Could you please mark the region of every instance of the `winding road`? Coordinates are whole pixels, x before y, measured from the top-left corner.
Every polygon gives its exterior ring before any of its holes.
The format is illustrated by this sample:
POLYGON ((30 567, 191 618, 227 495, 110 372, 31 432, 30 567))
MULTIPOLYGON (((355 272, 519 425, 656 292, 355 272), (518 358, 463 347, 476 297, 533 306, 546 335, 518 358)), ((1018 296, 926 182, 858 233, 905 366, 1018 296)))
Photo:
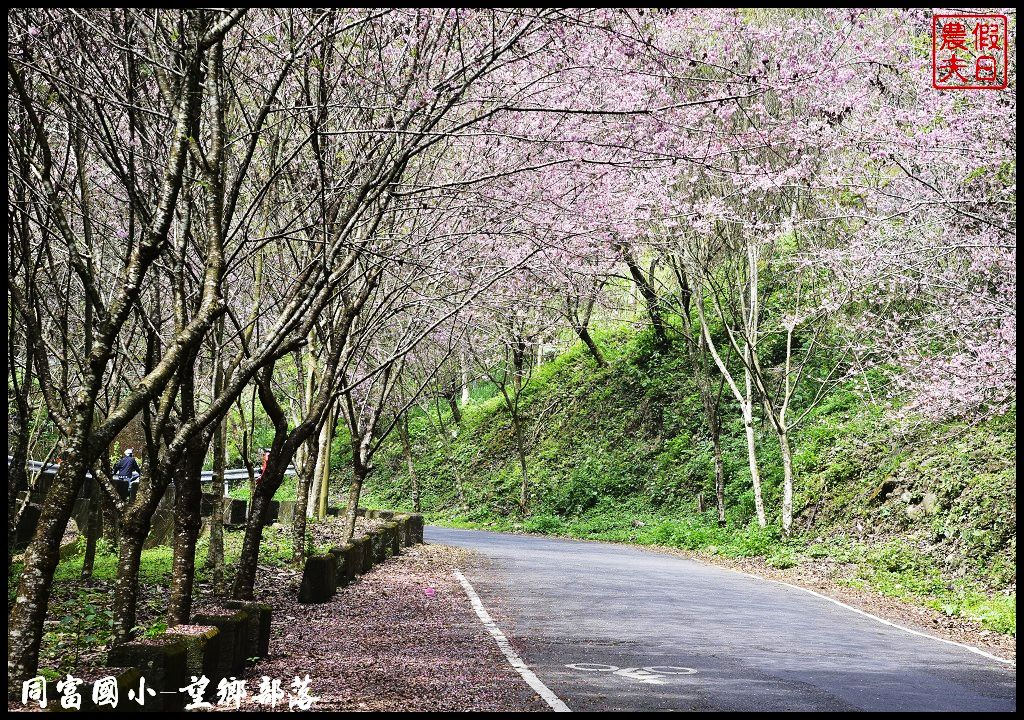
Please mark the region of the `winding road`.
POLYGON ((472 549, 488 560, 465 570, 465 578, 530 671, 570 710, 770 711, 774 710, 967 711, 1015 710, 1015 668, 957 646, 895 628, 802 590, 655 551, 602 543, 428 527, 426 541, 472 549))

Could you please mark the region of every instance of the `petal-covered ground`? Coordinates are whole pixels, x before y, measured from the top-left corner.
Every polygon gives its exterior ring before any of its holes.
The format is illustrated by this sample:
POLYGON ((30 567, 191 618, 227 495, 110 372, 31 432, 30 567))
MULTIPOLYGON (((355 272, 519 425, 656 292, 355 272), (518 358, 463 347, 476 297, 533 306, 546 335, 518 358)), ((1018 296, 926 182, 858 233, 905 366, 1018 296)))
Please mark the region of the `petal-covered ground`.
POLYGON ((544 710, 548 709, 510 666, 481 624, 452 572, 474 561, 468 552, 439 545, 415 545, 338 591, 327 604, 300 605, 295 597, 299 574, 289 570, 268 570, 262 574, 261 599, 274 605, 270 656, 245 672, 248 695, 240 708, 247 710, 271 709, 256 702, 263 676, 279 680, 286 697, 277 704, 277 710, 288 710, 288 697, 294 677, 308 675, 310 694, 318 699, 312 710, 370 710, 503 711, 544 710))

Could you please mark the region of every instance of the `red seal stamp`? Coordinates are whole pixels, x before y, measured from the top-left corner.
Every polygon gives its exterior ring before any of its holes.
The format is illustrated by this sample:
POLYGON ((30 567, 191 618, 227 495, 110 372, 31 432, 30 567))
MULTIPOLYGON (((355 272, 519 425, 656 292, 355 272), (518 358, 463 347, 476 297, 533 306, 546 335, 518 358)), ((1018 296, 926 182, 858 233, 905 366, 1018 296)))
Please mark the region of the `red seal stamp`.
POLYGON ((1008 85, 1008 20, 1004 14, 934 14, 932 25, 932 86, 941 90, 956 90, 1005 89, 1008 85))

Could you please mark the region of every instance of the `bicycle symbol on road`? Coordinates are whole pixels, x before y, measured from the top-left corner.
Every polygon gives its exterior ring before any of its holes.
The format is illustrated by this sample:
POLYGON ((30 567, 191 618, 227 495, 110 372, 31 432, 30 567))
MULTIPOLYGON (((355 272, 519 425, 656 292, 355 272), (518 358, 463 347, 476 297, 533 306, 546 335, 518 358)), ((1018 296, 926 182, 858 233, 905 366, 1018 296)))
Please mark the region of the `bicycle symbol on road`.
POLYGON ((691 675, 697 673, 696 669, 676 666, 653 666, 621 668, 614 665, 582 662, 569 664, 565 666, 571 669, 586 672, 606 672, 628 678, 648 684, 660 685, 665 684, 666 676, 691 675))

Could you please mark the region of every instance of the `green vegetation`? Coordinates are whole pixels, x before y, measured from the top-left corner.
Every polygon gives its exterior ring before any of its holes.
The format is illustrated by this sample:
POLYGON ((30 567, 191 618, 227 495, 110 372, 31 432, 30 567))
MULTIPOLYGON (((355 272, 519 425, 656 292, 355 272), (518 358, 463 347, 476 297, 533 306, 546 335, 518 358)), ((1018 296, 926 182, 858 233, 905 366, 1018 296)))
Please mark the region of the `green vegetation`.
MULTIPOLYGON (((60 679, 68 672, 79 669, 92 657, 103 653, 111 641, 114 616, 111 605, 117 572, 117 550, 105 539, 99 539, 97 546, 92 579, 85 581, 80 580, 83 560, 81 551, 62 560, 55 573, 50 609, 50 616, 60 621, 48 624, 42 640, 40 673, 50 680, 60 679)), ((171 576, 173 549, 163 544, 143 551, 140 564, 139 631, 145 635, 156 635, 167 629, 164 615, 171 576)), ((292 564, 292 535, 290 526, 269 526, 264 528, 260 556, 260 566, 284 567, 292 564)), ((242 546, 243 530, 226 530, 224 534, 226 584, 230 586, 242 546)), ((205 566, 209 542, 208 533, 199 539, 196 555, 196 582, 200 598, 209 593, 211 579, 205 566)), ((308 553, 324 553, 335 543, 329 540, 314 542, 317 524, 337 522, 333 517, 322 520, 311 520, 307 529, 308 553)), ((19 561, 12 565, 11 577, 16 579, 23 569, 19 561)), ((9 604, 13 602, 17 583, 8 582, 9 604)))
MULTIPOLYGON (((603 334, 599 340, 611 366, 598 370, 582 344, 537 369, 522 396, 529 430, 530 511, 524 518, 518 508, 519 471, 510 421, 499 398, 477 389, 458 426, 442 411, 448 427, 442 435, 422 413, 411 417, 412 448, 422 493, 422 508, 431 523, 552 534, 588 539, 666 546, 728 557, 761 558, 776 569, 817 562, 847 583, 972 619, 997 632, 1015 634, 1015 412, 973 424, 925 422, 899 416, 897 406, 867 398, 879 395, 852 383, 838 387, 813 410, 793 438, 796 489, 793 535, 784 539, 778 526, 782 473, 778 447, 768 427, 760 427, 758 450, 771 524, 763 529, 756 524, 742 425, 728 397, 723 402, 723 448, 726 477, 727 523, 719 528, 714 505, 712 449, 685 353, 677 349, 658 353, 649 334, 620 330, 603 334), (698 512, 700 494, 706 510, 698 512)), ((400 443, 396 437, 382 451, 366 491, 369 506, 410 508, 411 490, 400 443)))
MULTIPOLYGON (((84 660, 103 652, 112 639, 114 616, 111 606, 117 563, 117 552, 106 539, 98 540, 92 580, 80 581, 83 558, 80 553, 63 560, 56 569, 49 614, 58 621, 46 625, 41 648, 40 674, 51 680, 62 678, 65 673, 81 668, 84 660)), ((171 546, 157 546, 142 552, 140 567, 139 630, 143 635, 156 635, 167 629, 164 614, 167 603, 167 589, 170 583, 173 552, 171 546)), ((290 564, 292 552, 291 528, 265 527, 261 546, 260 565, 282 567, 290 564)), ((238 530, 224 532, 226 581, 230 583, 241 549, 243 533, 238 530)), ((209 539, 205 534, 199 541, 196 556, 196 584, 200 587, 211 582, 205 566, 209 539)), ((16 583, 8 582, 9 603, 13 602, 16 583)), ((22 568, 20 562, 13 564, 11 577, 17 578, 22 568)))

